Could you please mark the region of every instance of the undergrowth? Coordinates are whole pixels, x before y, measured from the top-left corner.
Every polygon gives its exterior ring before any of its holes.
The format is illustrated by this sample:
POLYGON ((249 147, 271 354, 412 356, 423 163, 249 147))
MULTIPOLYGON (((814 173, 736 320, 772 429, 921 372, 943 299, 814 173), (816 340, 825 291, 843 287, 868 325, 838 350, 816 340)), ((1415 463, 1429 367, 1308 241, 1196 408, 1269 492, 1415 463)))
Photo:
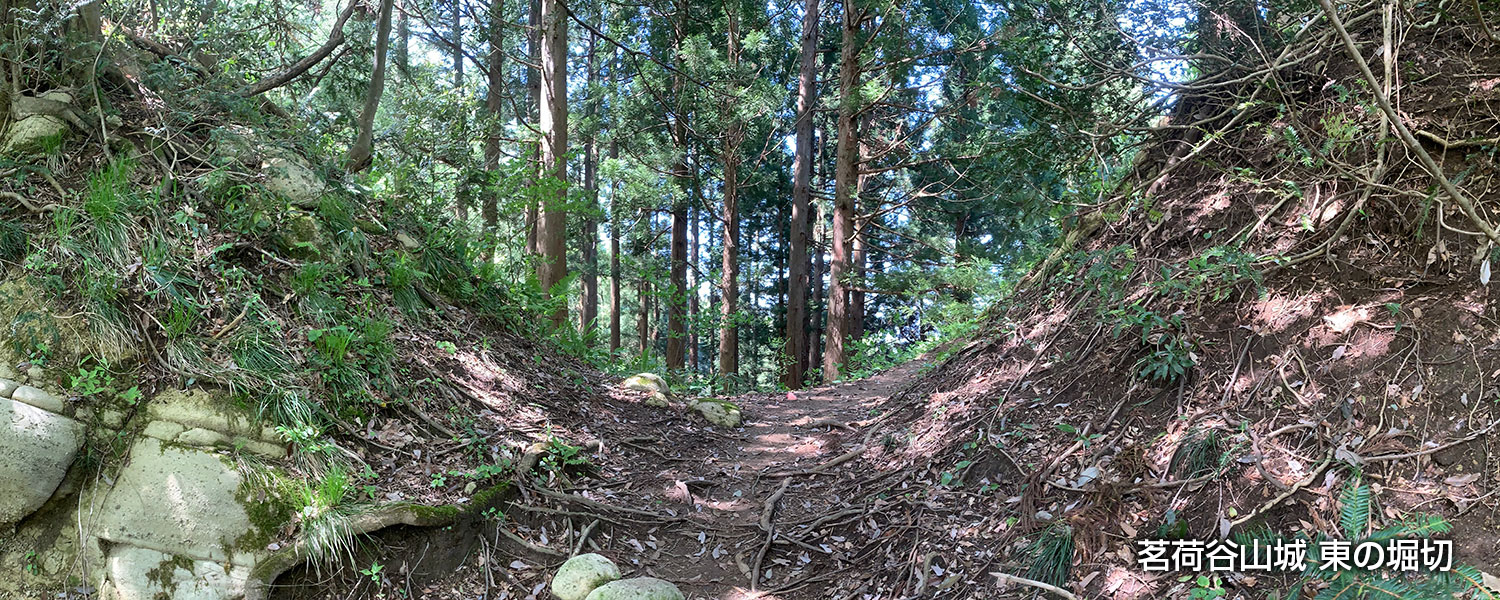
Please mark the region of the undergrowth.
MULTIPOLYGON (((217 170, 186 185, 149 166, 118 159, 86 176, 87 187, 40 219, 0 224, 0 259, 14 262, 32 285, 47 292, 57 305, 75 305, 98 346, 88 358, 124 370, 132 365, 114 362, 132 347, 186 384, 209 383, 228 389, 273 425, 302 453, 327 455, 332 447, 324 438, 335 424, 362 421, 418 394, 415 384, 426 376, 399 362, 398 336, 427 329, 444 317, 447 301, 467 307, 495 328, 530 335, 539 334, 536 316, 556 306, 531 278, 492 262, 496 241, 451 225, 452 216, 431 206, 413 206, 411 196, 332 189, 308 212, 231 167, 217 170), (310 228, 314 242, 283 243, 294 227, 310 228), (422 242, 414 249, 393 241, 394 229, 422 242)), ((61 340, 56 335, 16 336, 17 352, 42 364, 56 357, 61 340)), ((23 332, 26 315, 18 315, 6 328, 23 332)), ((569 351, 571 341, 560 337, 557 346, 569 351)), ((57 365, 82 374, 82 365, 57 365)))

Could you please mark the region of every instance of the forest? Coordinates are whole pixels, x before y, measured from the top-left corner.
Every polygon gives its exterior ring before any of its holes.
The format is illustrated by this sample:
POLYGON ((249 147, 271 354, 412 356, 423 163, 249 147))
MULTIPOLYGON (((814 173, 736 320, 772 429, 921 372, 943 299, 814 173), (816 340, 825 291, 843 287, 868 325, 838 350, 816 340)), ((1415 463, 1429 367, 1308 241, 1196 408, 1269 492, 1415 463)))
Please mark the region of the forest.
MULTIPOLYGON (((574 345, 683 375, 706 390, 737 391, 797 388, 887 366, 971 327, 979 311, 1035 259, 1072 204, 1091 201, 1129 166, 1129 149, 1170 99, 1147 100, 1161 65, 1187 69, 1189 60, 1137 45, 1114 22, 1118 7, 1072 8, 1063 3, 1005 6, 961 2, 918 7, 661 3, 648 5, 447 2, 392 5, 230 4, 122 7, 108 25, 119 43, 175 56, 188 47, 197 56, 186 71, 138 75, 182 77, 195 99, 256 110, 273 103, 300 144, 338 157, 344 183, 374 192, 375 201, 424 214, 426 226, 461 233, 519 288, 552 303, 550 334, 574 345), (1055 78, 1088 83, 1072 87, 1047 84, 1055 78)), ((1190 9, 1142 6, 1126 24, 1148 38, 1171 36, 1169 24, 1190 9)), ((31 31, 27 14, 17 13, 18 32, 31 31)))
POLYGON ((1500 598, 1500 310, 1488 290, 1500 253, 1498 0, 360 0, 0 0, 0 599, 207 600, 417 599, 454 600, 901 600, 925 598, 1442 600, 1500 598))

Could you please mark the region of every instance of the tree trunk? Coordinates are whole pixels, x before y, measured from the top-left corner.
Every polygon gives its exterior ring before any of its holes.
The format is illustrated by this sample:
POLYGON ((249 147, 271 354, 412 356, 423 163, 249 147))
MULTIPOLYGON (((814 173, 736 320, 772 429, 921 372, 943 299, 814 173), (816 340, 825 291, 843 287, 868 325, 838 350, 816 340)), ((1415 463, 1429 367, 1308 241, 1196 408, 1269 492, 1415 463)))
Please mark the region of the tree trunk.
MULTIPOLYGON (((536 66, 527 66, 527 84, 529 100, 529 120, 523 124, 523 133, 530 134, 531 128, 539 123, 539 108, 541 104, 541 76, 536 66)), ((541 34, 541 0, 531 0, 528 13, 528 55, 532 60, 533 65, 539 65, 541 52, 539 43, 541 34)), ((537 235, 537 228, 539 221, 538 200, 535 196, 527 199, 524 227, 526 234, 526 255, 535 257, 540 256, 537 235)), ((530 154, 526 159, 534 163, 527 171, 531 175, 523 182, 528 194, 532 194, 537 181, 536 176, 542 172, 540 157, 541 148, 539 144, 529 144, 530 154)))
POLYGON ((463 43, 463 31, 462 24, 463 0, 452 0, 451 13, 451 58, 453 66, 453 88, 462 88, 464 81, 464 56, 462 51, 463 43))
POLYGON ((373 132, 373 123, 383 91, 386 57, 389 41, 393 0, 383 0, 380 6, 377 27, 375 59, 371 81, 366 92, 364 104, 357 123, 357 137, 350 149, 346 161, 346 170, 350 173, 357 173, 369 167, 372 162, 373 132))
POLYGON ((403 81, 410 81, 410 29, 409 18, 404 8, 397 20, 397 67, 403 81))
POLYGON ((855 194, 857 190, 859 137, 856 123, 859 107, 854 104, 860 80, 860 31, 865 12, 855 6, 855 0, 845 0, 839 77, 840 99, 837 128, 838 140, 835 158, 835 183, 829 273, 828 315, 826 321, 826 347, 823 358, 823 376, 826 384, 839 380, 844 362, 848 312, 845 277, 849 268, 855 194))
MULTIPOLYGON (((637 270, 639 275, 637 297, 638 295, 638 308, 636 324, 638 341, 638 349, 641 356, 647 356, 651 347, 650 322, 652 288, 651 283, 651 276, 647 271, 645 264, 640 264, 637 270)), ((649 259, 644 244, 636 252, 636 259, 644 263, 649 259)))
MULTIPOLYGON (((849 338, 854 341, 862 340, 865 330, 866 306, 866 294, 863 290, 869 287, 865 279, 867 262, 866 254, 868 219, 862 220, 855 218, 852 236, 851 263, 851 280, 855 285, 850 289, 849 322, 848 326, 849 338)), ((870 125, 870 113, 866 112, 860 121, 859 164, 863 165, 870 159, 874 151, 868 141, 870 125)), ((856 195, 856 203, 870 192, 869 183, 873 176, 861 171, 857 178, 856 195)))
MULTIPOLYGON (((504 0, 491 0, 489 18, 489 51, 487 69, 487 84, 486 109, 489 115, 487 123, 484 150, 485 167, 492 176, 499 170, 502 120, 502 91, 505 87, 503 34, 504 28, 504 0)), ((484 230, 487 236, 494 234, 498 219, 498 190, 493 186, 485 186, 481 209, 484 230)))
MULTIPOLYGON (((673 172, 673 178, 682 194, 671 209, 672 220, 670 234, 670 287, 667 296, 667 334, 665 364, 668 370, 681 370, 685 364, 685 348, 687 340, 686 321, 686 282, 687 260, 688 194, 691 189, 690 182, 693 172, 689 164, 689 143, 685 109, 682 104, 684 81, 678 70, 673 77, 673 97, 679 100, 673 112, 673 127, 672 136, 680 156, 673 172)), ((674 48, 678 50, 682 49, 683 23, 686 19, 686 7, 679 5, 677 9, 678 22, 676 26, 674 48)), ((680 56, 680 52, 674 52, 673 56, 680 56)))
POLYGON ((861 228, 856 227, 852 243, 852 280, 855 285, 850 291, 849 322, 849 336, 852 341, 862 340, 865 330, 866 300, 866 293, 862 290, 868 287, 865 280, 866 262, 865 233, 861 228))
MULTIPOLYGON (((685 366, 686 326, 685 318, 686 308, 686 292, 688 204, 685 200, 680 200, 673 206, 670 239, 670 285, 667 297, 667 316, 668 324, 666 354, 666 367, 670 370, 680 370, 685 366)), ((677 166, 674 176, 683 186, 690 176, 685 154, 677 166)))
MULTIPOLYGON (((451 0, 449 37, 453 79, 452 84, 456 90, 464 86, 464 70, 465 64, 462 14, 464 0, 451 0)), ((457 172, 454 187, 454 211, 460 223, 467 223, 469 219, 469 209, 472 203, 472 196, 470 186, 470 158, 467 148, 463 152, 450 155, 449 163, 457 172)), ((467 140, 467 111, 458 115, 459 129, 467 140)))
POLYGON ((696 200, 702 196, 698 178, 694 176, 694 186, 693 203, 689 208, 688 266, 695 267, 687 269, 688 289, 687 323, 688 327, 688 363, 692 372, 697 373, 700 367, 699 335, 695 326, 701 308, 699 294, 700 281, 696 268, 699 258, 699 218, 696 200))
MULTIPOLYGON (((622 313, 621 300, 620 234, 618 209, 615 205, 615 195, 612 190, 617 189, 617 184, 611 184, 610 247, 610 294, 611 302, 609 348, 612 354, 621 347, 621 317, 622 313)), ((618 159, 618 143, 611 138, 609 149, 609 159, 618 159)))
POLYGON ((823 243, 827 236, 822 209, 814 209, 809 237, 812 255, 810 277, 812 296, 806 328, 808 338, 806 358, 806 365, 809 370, 821 366, 823 351, 823 323, 826 310, 824 276, 826 271, 825 254, 822 249, 823 243))
POLYGON ((809 280, 807 268, 807 240, 808 214, 810 205, 813 138, 813 117, 816 106, 816 66, 819 12, 819 0, 805 0, 805 11, 801 41, 794 157, 793 189, 789 230, 785 341, 786 368, 781 382, 789 389, 800 389, 805 375, 807 348, 807 299, 809 280))
MULTIPOLYGON (((540 19, 543 25, 540 43, 541 55, 540 65, 542 90, 539 112, 539 124, 542 132, 540 160, 548 175, 560 181, 554 197, 546 198, 537 229, 537 243, 541 254, 537 269, 538 279, 545 292, 550 294, 554 285, 563 280, 568 273, 566 251, 566 167, 567 139, 567 41, 566 10, 559 0, 542 0, 540 19)), ((562 327, 566 322, 568 309, 565 302, 559 302, 551 318, 554 328, 562 327)))
MULTIPOLYGON (((728 392, 733 391, 734 377, 738 371, 738 331, 734 321, 738 298, 738 247, 739 241, 738 186, 739 148, 744 136, 743 128, 733 107, 726 104, 725 112, 729 114, 723 139, 722 158, 723 171, 722 258, 720 316, 718 359, 718 370, 728 392)), ((726 2, 727 32, 726 39, 727 57, 731 71, 737 71, 740 63, 740 53, 737 9, 732 8, 734 0, 730 0, 726 2)))
MULTIPOLYGON (((597 175, 597 162, 594 125, 585 130, 583 155, 585 195, 590 207, 586 213, 581 243, 583 257, 585 262, 582 281, 583 293, 581 316, 581 330, 587 335, 594 331, 598 313, 598 226, 597 213, 599 209, 597 175)), ((588 42, 587 75, 588 88, 591 92, 595 89, 596 75, 596 38, 591 35, 588 42)), ((586 113, 590 119, 595 116, 597 100, 590 97, 586 102, 586 113)))

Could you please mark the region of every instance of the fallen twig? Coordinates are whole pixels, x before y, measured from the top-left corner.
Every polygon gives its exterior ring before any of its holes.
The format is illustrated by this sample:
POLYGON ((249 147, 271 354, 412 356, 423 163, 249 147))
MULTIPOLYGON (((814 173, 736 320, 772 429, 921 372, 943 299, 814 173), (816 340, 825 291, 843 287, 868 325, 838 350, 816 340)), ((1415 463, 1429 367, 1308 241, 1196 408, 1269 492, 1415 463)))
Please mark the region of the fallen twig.
POLYGON ((569 557, 577 556, 584 546, 593 530, 600 524, 601 519, 596 518, 582 529, 569 557))
POLYGON ((1077 600, 1077 596, 1068 591, 1053 585, 1046 583, 1000 572, 992 572, 991 575, 996 577, 1001 585, 1013 583, 1031 587, 1055 594, 1067 600, 1077 600))
MULTIPOLYGON (((1500 235, 1489 222, 1480 215, 1469 198, 1459 191, 1428 152, 1417 140, 1392 106, 1385 94, 1377 91, 1374 98, 1394 127, 1404 145, 1417 156, 1421 164, 1439 184, 1446 194, 1452 197, 1472 223, 1492 242, 1500 244, 1500 235)), ((1355 63, 1366 81, 1375 90, 1383 89, 1342 22, 1331 0, 1319 0, 1320 5, 1334 27, 1335 32, 1342 42, 1348 55, 1355 63)))
POLYGON ((499 530, 505 537, 531 551, 545 555, 563 558, 569 557, 560 551, 533 543, 502 527, 499 530))
POLYGON ((1393 454, 1362 458, 1365 463, 1381 462, 1414 458, 1435 453, 1472 441, 1489 433, 1500 425, 1500 421, 1495 421, 1483 429, 1476 431, 1465 437, 1437 446, 1419 451, 1399 454, 1393 454))
POLYGON ((1264 503, 1255 509, 1231 522, 1231 526, 1237 526, 1246 522, 1267 511, 1293 495, 1300 490, 1311 484, 1331 463, 1334 457, 1334 452, 1330 451, 1323 460, 1307 477, 1291 486, 1279 495, 1264 503))
POLYGON ((766 538, 760 549, 752 566, 750 586, 752 591, 757 589, 761 565, 768 551, 775 536, 774 515, 778 504, 791 483, 791 478, 783 479, 782 485, 766 500, 760 521, 760 527, 766 534, 766 538))

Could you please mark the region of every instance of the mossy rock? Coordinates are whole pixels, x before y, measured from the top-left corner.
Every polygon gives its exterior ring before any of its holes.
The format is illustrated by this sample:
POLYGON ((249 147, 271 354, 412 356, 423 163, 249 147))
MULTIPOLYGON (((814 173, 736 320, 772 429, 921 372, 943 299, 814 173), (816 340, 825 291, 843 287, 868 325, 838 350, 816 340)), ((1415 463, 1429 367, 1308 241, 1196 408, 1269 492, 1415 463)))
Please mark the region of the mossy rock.
POLYGON ((622 575, 618 567, 610 559, 595 553, 588 553, 571 558, 560 566, 551 583, 551 591, 560 600, 584 600, 596 588, 620 579, 622 575))
MULTIPOLYGON (((56 365, 76 365, 88 357, 109 360, 113 369, 118 369, 137 355, 137 350, 131 341, 123 335, 100 335, 100 331, 91 331, 89 319, 76 317, 62 318, 58 316, 71 314, 54 308, 49 301, 50 294, 24 276, 15 276, 0 284, 0 332, 4 332, 0 340, 0 377, 18 380, 20 373, 11 372, 10 367, 24 361, 51 369, 56 365)), ((61 373, 45 373, 50 381, 60 379, 61 373)), ((30 381, 31 385, 47 389, 41 381, 30 381)))
POLYGON ((70 132, 69 125, 62 119, 52 115, 32 114, 13 123, 6 133, 0 152, 7 155, 20 155, 55 152, 70 132))
POLYGON ((622 380, 621 386, 627 389, 646 392, 647 396, 643 402, 648 406, 663 408, 670 406, 671 402, 670 388, 662 377, 652 373, 641 373, 622 380))
POLYGON ((711 424, 724 427, 739 427, 743 421, 742 409, 732 402, 710 398, 700 398, 694 400, 689 406, 690 410, 699 414, 711 424))
POLYGON ((628 389, 651 392, 659 392, 665 394, 670 394, 669 386, 663 378, 653 373, 641 373, 625 379, 621 385, 628 389))
POLYGON ((322 248, 325 247, 326 241, 322 227, 315 217, 308 213, 293 210, 288 214, 276 238, 279 247, 283 253, 292 258, 304 260, 314 260, 322 257, 322 248))
POLYGON ((648 577, 639 577, 611 582, 595 589, 586 596, 585 600, 685 600, 684 595, 676 586, 664 580, 648 577))

